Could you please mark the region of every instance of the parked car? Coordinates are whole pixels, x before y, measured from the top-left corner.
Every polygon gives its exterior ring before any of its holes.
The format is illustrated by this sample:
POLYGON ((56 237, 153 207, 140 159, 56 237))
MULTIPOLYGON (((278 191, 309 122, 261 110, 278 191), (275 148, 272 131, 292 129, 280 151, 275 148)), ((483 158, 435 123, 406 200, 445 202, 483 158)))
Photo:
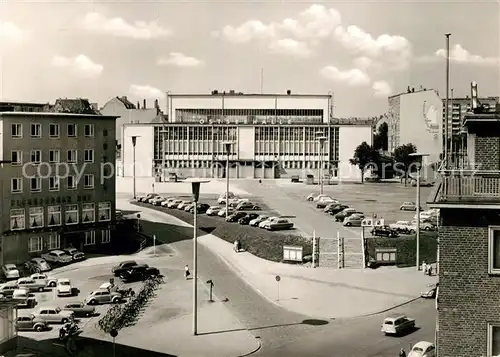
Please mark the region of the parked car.
POLYGON ((437 289, 439 285, 439 283, 434 283, 436 284, 429 284, 427 290, 423 292, 421 292, 421 296, 422 298, 431 299, 435 299, 436 297, 437 289))
POLYGON ((406 315, 391 315, 393 316, 386 317, 383 321, 381 331, 387 335, 398 335, 404 332, 410 331, 415 328, 415 319, 408 318, 406 315))
POLYGON ((174 201, 178 199, 174 197, 171 198, 168 198, 168 199, 160 203, 160 206, 163 207, 167 207, 168 205, 169 204, 174 201))
POLYGON ((390 227, 391 228, 401 233, 408 234, 414 234, 416 231, 416 226, 412 225, 409 221, 396 221, 398 222, 389 225, 390 227))
MULTIPOLYGON (((202 214, 207 212, 210 207, 210 205, 203 203, 198 203, 197 208, 197 213, 202 214)), ((194 204, 189 210, 190 213, 194 213, 194 204)))
POLYGON ((58 279, 56 288, 56 292, 58 297, 65 296, 73 296, 73 288, 70 279, 62 278, 63 279, 58 279))
POLYGON ((244 202, 240 202, 236 207, 237 212, 238 211, 251 210, 258 210, 262 209, 257 205, 254 205, 254 204, 248 201, 244 202))
POLYGON ((363 219, 365 218, 365 216, 361 214, 357 214, 357 213, 346 217, 343 222, 342 224, 345 226, 351 227, 361 227, 363 219))
POLYGON ((25 267, 29 272, 36 273, 40 273, 47 272, 53 269, 51 267, 44 258, 34 258, 29 261, 25 263, 25 267))
POLYGON ((36 306, 37 305, 37 301, 35 295, 31 293, 28 289, 24 288, 20 288, 13 291, 12 298, 14 300, 17 302, 17 308, 32 308, 36 306))
MULTIPOLYGON (((221 217, 225 217, 226 215, 226 209, 225 207, 223 208, 218 212, 218 216, 221 217)), ((234 213, 234 208, 229 207, 227 211, 228 212, 228 216, 234 213)))
MULTIPOLYGON (((400 210, 407 211, 416 211, 417 209, 416 203, 414 202, 405 202, 400 206, 400 210)), ((420 209, 422 209, 421 206, 420 209)))
POLYGON ((258 224, 258 227, 264 229, 266 225, 274 221, 279 219, 279 217, 275 216, 271 217, 269 217, 266 219, 262 221, 258 224))
POLYGON ((269 221, 265 224, 264 224, 263 228, 266 229, 270 231, 283 230, 288 230, 293 228, 293 223, 284 218, 277 218, 279 219, 269 221))
POLYGON ((123 295, 116 291, 111 291, 107 289, 98 289, 90 294, 85 300, 85 303, 89 305, 93 305, 111 303, 118 303, 123 301, 123 295))
POLYGON ((50 263, 63 264, 67 264, 72 262, 73 260, 72 256, 61 250, 53 250, 41 255, 41 257, 50 263))
POLYGON ((222 207, 218 206, 212 206, 207 209, 206 214, 209 216, 216 216, 221 211, 222 207))
POLYGON ((22 278, 18 279, 17 284, 18 288, 25 288, 30 291, 37 292, 35 291, 42 292, 46 289, 46 284, 42 281, 37 281, 31 278, 32 277, 28 277, 26 278, 22 278))
POLYGON ((358 212, 355 208, 347 208, 342 211, 334 215, 335 220, 338 222, 343 222, 345 218, 350 216, 356 213, 361 214, 362 214, 362 212, 358 212))
MULTIPOLYGON (((423 220, 432 218, 436 220, 439 215, 439 209, 428 209, 430 210, 422 211, 420 213, 420 219, 423 220)), ((413 218, 414 219, 416 220, 417 219, 417 215, 415 214, 413 218)))
POLYGON ((68 322, 74 318, 74 313, 71 311, 63 310, 58 307, 44 307, 39 309, 36 313, 34 313, 35 317, 40 318, 44 320, 48 323, 61 323, 63 324, 68 322))
MULTIPOLYGON (((219 196, 219 197, 217 201, 218 204, 225 204, 226 198, 226 191, 219 196)), ((230 192, 229 191, 227 197, 231 198, 235 197, 234 193, 230 192)))
MULTIPOLYGON (((434 186, 434 182, 424 180, 420 180, 420 184, 419 182, 420 187, 430 187, 434 186)), ((416 187, 417 185, 417 184, 416 180, 412 180, 412 187, 416 187)))
POLYGON ((79 302, 73 302, 65 305, 62 309, 62 310, 67 311, 71 311, 74 313, 75 317, 90 317, 95 315, 95 311, 96 311, 95 307, 87 305, 83 303, 79 302))
POLYGON ((58 278, 49 277, 48 275, 40 273, 35 273, 31 275, 30 278, 40 283, 41 284, 45 284, 45 286, 50 287, 56 287, 58 278))
POLYGON ((323 197, 316 202, 316 207, 324 209, 327 205, 334 203, 339 203, 339 201, 334 199, 330 197, 323 197))
POLYGON ((196 203, 192 202, 188 204, 184 206, 183 206, 182 210, 186 211, 184 212, 189 212, 194 206, 195 204, 196 203))
POLYGON ((14 279, 18 279, 20 276, 19 270, 15 264, 5 264, 2 268, 3 273, 5 276, 7 280, 14 279))
POLYGON ((143 281, 151 277, 160 275, 159 269, 153 267, 146 266, 140 267, 129 270, 124 272, 120 275, 120 279, 125 283, 128 283, 138 281, 143 281))
POLYGON ((235 212, 226 218, 226 221, 229 222, 238 222, 239 219, 245 217, 247 214, 244 212, 235 212))
POLYGON ((371 234, 374 236, 384 237, 393 238, 398 237, 399 235, 397 231, 391 228, 387 225, 383 225, 385 226, 377 226, 372 229, 371 234))
POLYGON ((236 208, 240 203, 244 202, 248 202, 250 200, 246 199, 242 199, 238 197, 234 197, 234 198, 229 199, 229 204, 228 202, 229 207, 234 208, 236 208))
POLYGON ((13 293, 17 288, 17 281, 11 281, 0 285, 0 294, 1 294, 5 297, 12 297, 13 293))
POLYGON ((193 202, 189 200, 184 200, 186 201, 183 201, 177 205, 177 209, 182 210, 187 206, 191 204, 193 202))
MULTIPOLYGON (((436 226, 426 221, 422 221, 419 223, 419 227, 421 230, 430 231, 434 231, 436 228, 436 226)), ((416 220, 412 220, 411 225, 416 227, 415 228, 416 230, 417 224, 418 223, 416 220)))
POLYGON ((347 208, 349 208, 350 207, 337 202, 335 203, 331 203, 326 206, 325 205, 324 212, 326 213, 330 213, 330 214, 334 212, 337 213, 347 208))
POLYGON ((178 206, 184 201, 177 199, 171 201, 167 204, 167 208, 173 209, 178 208, 178 206))
POLYGON ((149 200, 149 203, 156 206, 160 206, 162 202, 167 200, 169 198, 162 196, 157 196, 149 200))
POLYGON ((430 342, 425 341, 421 341, 413 345, 408 355, 408 357, 436 357, 436 349, 434 344, 430 342))
POLYGON ((137 199, 138 202, 146 202, 150 199, 155 197, 159 195, 155 193, 148 193, 148 194, 140 196, 137 199))
POLYGON ((16 320, 15 325, 17 331, 34 331, 41 332, 47 330, 48 326, 47 322, 43 319, 31 314, 27 316, 18 316, 16 320))
POLYGON ((312 193, 308 195, 306 199, 308 201, 312 201, 316 202, 317 201, 322 197, 326 197, 329 195, 323 194, 312 193))
POLYGON ((249 222, 249 225, 253 227, 258 227, 260 223, 268 219, 270 217, 266 215, 259 215, 259 216, 249 222))
POLYGON ((63 250, 64 252, 70 256, 71 256, 73 261, 81 261, 86 259, 85 254, 82 252, 81 252, 75 248, 70 247, 63 250))
POLYGON ((239 219, 238 222, 241 225, 247 225, 253 220, 259 217, 259 215, 255 213, 250 213, 245 216, 239 219))
POLYGON ((125 271, 130 270, 130 269, 138 266, 137 262, 134 260, 127 260, 129 261, 124 261, 120 262, 117 266, 113 267, 111 271, 112 272, 114 276, 118 277, 119 275, 125 271))

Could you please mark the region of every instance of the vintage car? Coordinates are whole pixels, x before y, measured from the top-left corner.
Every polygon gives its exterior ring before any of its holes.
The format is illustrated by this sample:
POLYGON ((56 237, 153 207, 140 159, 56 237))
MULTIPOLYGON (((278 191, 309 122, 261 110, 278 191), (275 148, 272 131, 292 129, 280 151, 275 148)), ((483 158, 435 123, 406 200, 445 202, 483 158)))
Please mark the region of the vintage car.
POLYGON ((140 195, 137 199, 138 202, 146 202, 150 199, 155 197, 159 195, 155 193, 151 193, 141 196, 140 195))
POLYGON ((52 250, 47 253, 43 254, 42 255, 41 257, 50 263, 63 264, 68 264, 72 262, 73 260, 72 256, 71 256, 62 250, 52 250))
POLYGON ((258 227, 260 223, 268 219, 270 217, 266 215, 260 215, 254 219, 252 219, 249 223, 250 226, 254 227, 258 227))
POLYGON ((25 263, 25 267, 29 272, 34 273, 40 273, 47 272, 53 269, 51 267, 44 258, 34 258, 29 261, 25 263))
POLYGON ((44 291, 46 287, 46 283, 42 281, 38 281, 31 278, 22 278, 18 279, 17 284, 18 288, 24 288, 30 291, 35 292, 42 292, 44 291))
MULTIPOLYGON (((416 203, 414 202, 405 202, 400 206, 400 210, 405 211, 416 211, 417 209, 416 203)), ((420 209, 422 209, 421 206, 420 209)))
POLYGON ((247 214, 244 212, 235 212, 226 218, 226 221, 229 222, 236 222, 241 218, 245 217, 247 214))
POLYGON ((355 208, 346 208, 343 210, 335 214, 334 217, 337 222, 343 222, 345 218, 355 213, 362 213, 357 211, 355 208))
POLYGON ((17 281, 11 281, 0 285, 0 294, 1 294, 5 297, 12 297, 13 293, 17 288, 17 281))
MULTIPOLYGON (((226 215, 226 209, 225 207, 223 208, 219 211, 217 215, 220 217, 225 217, 226 215)), ((234 208, 229 207, 227 211, 228 212, 228 216, 234 213, 235 212, 234 208)))
POLYGON ((244 202, 240 202, 236 207, 237 212, 238 211, 253 210, 260 210, 260 207, 248 201, 242 201, 244 202))
POLYGON ((435 299, 436 297, 437 289, 439 285, 439 283, 434 283, 436 284, 430 284, 428 285, 428 289, 425 291, 421 292, 421 296, 422 298, 431 299, 435 299))
POLYGON ((14 264, 5 264, 2 268, 3 273, 7 280, 14 279, 18 279, 20 276, 19 271, 16 265, 14 264))
POLYGON ((18 316, 15 323, 16 330, 21 331, 35 331, 39 332, 44 331, 48 329, 48 325, 46 321, 34 315, 30 315, 26 316, 18 316))
MULTIPOLYGON (((218 204, 225 204, 226 198, 226 191, 219 196, 219 197, 217 201, 218 204)), ((234 198, 235 196, 233 192, 228 192, 227 195, 228 198, 229 196, 229 199, 234 198)))
POLYGON ((396 221, 398 222, 389 225, 391 229, 393 229, 401 233, 408 234, 414 234, 416 231, 416 226, 414 225, 409 221, 396 221))
POLYGON ((265 224, 264 224, 263 228, 270 231, 284 230, 288 230, 293 228, 293 223, 284 218, 278 218, 278 219, 271 221, 269 221, 265 224))
POLYGON ((316 203, 316 207, 319 208, 323 209, 330 204, 340 203, 339 202, 339 201, 333 198, 326 196, 328 197, 323 197, 319 200, 316 203))
POLYGON ((71 311, 74 313, 75 317, 90 317, 95 315, 95 307, 87 305, 83 303, 79 302, 73 302, 65 305, 62 309, 63 310, 67 311, 71 311))
POLYGON ((381 331, 387 335, 396 335, 413 330, 415 327, 415 319, 409 318, 405 315, 393 315, 386 317, 383 321, 383 325, 382 323, 381 331))
POLYGON ((40 318, 44 320, 48 323, 65 323, 70 321, 74 319, 74 313, 71 311, 62 310, 61 308, 57 307, 44 307, 38 309, 37 313, 34 313, 35 317, 40 318))
POLYGON ((86 259, 86 258, 83 252, 81 252, 75 248, 70 247, 63 250, 66 253, 70 256, 72 257, 73 261, 81 261, 86 259))
POLYGON ((143 266, 139 266, 130 270, 124 272, 120 275, 120 279, 125 283, 137 281, 143 281, 149 278, 160 275, 159 269, 145 265, 143 266))
POLYGON ((386 237, 391 238, 395 238, 399 236, 398 232, 387 225, 383 225, 385 226, 377 226, 372 229, 371 233, 373 236, 386 237))
POLYGON ((362 226, 362 222, 365 217, 363 214, 359 213, 355 213, 346 217, 342 223, 344 226, 351 227, 360 227, 362 226))
POLYGON ((56 288, 56 292, 58 297, 65 296, 73 296, 74 292, 70 279, 64 278, 60 279, 58 279, 56 288))
POLYGON ((241 225, 247 225, 253 220, 258 218, 259 216, 258 214, 254 213, 250 213, 245 216, 239 219, 238 222, 241 225))
POLYGON ((117 266, 113 267, 111 271, 113 274, 113 275, 118 277, 121 273, 134 267, 138 266, 138 264, 137 262, 133 260, 128 260, 130 261, 124 261, 120 262, 117 266))
MULTIPOLYGON (((198 203, 196 207, 197 211, 198 214, 202 214, 207 212, 210 207, 210 205, 203 203, 198 203)), ((187 211, 194 214, 194 205, 187 211)))
POLYGON ((120 303, 123 299, 123 295, 120 293, 115 291, 111 291, 107 289, 98 289, 90 294, 85 300, 85 303, 89 305, 93 305, 111 303, 120 303))
POLYGON ((206 214, 209 216, 214 216, 218 215, 218 214, 222 209, 222 207, 220 206, 211 206, 207 209, 206 214))
POLYGON ((425 341, 421 341, 413 345, 408 355, 408 357, 435 357, 436 355, 436 349, 434 344, 430 342, 425 341))
POLYGON ((36 273, 29 276, 36 281, 44 284, 48 287, 56 287, 58 278, 55 278, 51 277, 45 274, 40 273, 36 273))

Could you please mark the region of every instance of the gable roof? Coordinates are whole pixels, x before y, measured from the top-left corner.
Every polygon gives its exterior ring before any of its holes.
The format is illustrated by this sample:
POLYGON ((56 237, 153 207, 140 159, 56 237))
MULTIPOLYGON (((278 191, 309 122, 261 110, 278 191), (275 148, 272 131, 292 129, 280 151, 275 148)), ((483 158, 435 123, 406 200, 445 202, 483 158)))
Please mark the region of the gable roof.
POLYGON ((66 99, 57 99, 54 105, 50 108, 50 112, 59 113, 85 114, 101 115, 100 113, 94 109, 94 108, 87 99, 80 98, 74 99, 70 99, 64 98, 66 99))

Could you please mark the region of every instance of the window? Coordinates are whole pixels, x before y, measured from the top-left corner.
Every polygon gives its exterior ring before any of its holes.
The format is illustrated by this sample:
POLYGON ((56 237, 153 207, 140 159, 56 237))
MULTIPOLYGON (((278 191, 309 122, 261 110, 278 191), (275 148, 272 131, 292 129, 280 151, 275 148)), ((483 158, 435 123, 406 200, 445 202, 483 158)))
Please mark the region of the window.
POLYGON ((489 256, 489 262, 488 266, 490 274, 500 274, 500 226, 489 226, 489 242, 488 246, 489 256))
POLYGON ((13 166, 17 166, 22 165, 22 151, 16 150, 15 151, 11 151, 11 163, 13 166))
POLYGON ((49 127, 49 136, 52 138, 59 138, 60 134, 60 128, 59 124, 50 124, 49 127))
POLYGON ((76 137, 77 135, 76 124, 68 124, 67 127, 67 136, 70 137, 76 137))
POLYGON ((493 356, 491 357, 499 356, 500 354, 500 323, 496 324, 488 324, 488 351, 487 356, 493 356))
POLYGON ((82 208, 82 222, 85 223, 91 223, 95 222, 95 204, 93 203, 83 203, 82 208))
POLYGON ((60 151, 58 150, 50 150, 49 153, 49 162, 52 163, 59 163, 60 161, 60 151))
POLYGON ((39 177, 32 177, 30 180, 30 188, 31 192, 41 192, 41 178, 39 177))
POLYGON ((60 247, 60 235, 57 233, 50 233, 48 239, 49 237, 49 249, 59 249, 60 247))
POLYGON ((22 186, 23 181, 22 178, 11 178, 11 192, 14 193, 21 193, 23 190, 23 184, 22 186))
POLYGON ((12 138, 21 138, 23 137, 22 132, 22 124, 12 124, 11 127, 11 134, 12 138))
POLYGON ((31 150, 30 154, 31 162, 31 163, 36 164, 40 164, 41 162, 41 150, 31 150))
POLYGON ((94 187, 94 175, 90 174, 86 174, 85 176, 84 174, 84 188, 87 189, 93 189, 94 187))
POLYGON ((67 189, 72 190, 77 188, 77 184, 76 181, 77 181, 75 176, 68 176, 67 179, 67 189))
POLYGON ((72 149, 67 151, 67 162, 70 163, 76 163, 77 161, 77 150, 72 149))
POLYGON ((87 162, 94 162, 94 150, 92 149, 85 149, 84 154, 84 161, 87 162))
POLYGON ((110 221, 111 219, 111 203, 109 202, 100 202, 99 205, 99 213, 98 211, 99 217, 99 221, 110 221))
POLYGON ((49 191, 59 191, 59 177, 57 176, 50 176, 49 179, 49 191))
POLYGON ((111 241, 111 237, 110 230, 102 230, 101 233, 101 243, 106 244, 104 243, 109 243, 111 241))
POLYGON ((33 207, 29 208, 29 227, 32 228, 40 228, 44 226, 44 211, 43 207, 33 207))
POLYGON ((60 226, 61 224, 61 206, 48 206, 47 209, 48 227, 56 226, 60 226))
POLYGON ((42 251, 43 249, 43 239, 44 238, 36 236, 38 237, 30 237, 29 242, 29 253, 33 253, 42 251))
POLYGON ((25 209, 11 209, 10 214, 10 226, 11 230, 21 230, 25 229, 25 209))
POLYGON ((85 232, 85 245, 95 245, 95 232, 96 231, 93 230, 85 232))
POLYGON ((76 204, 70 204, 65 206, 65 221, 66 225, 69 225, 78 224, 78 205, 76 204))
POLYGON ((41 124, 31 124, 31 129, 30 134, 31 132, 31 137, 41 138, 41 124))
POLYGON ((90 124, 85 124, 84 131, 84 135, 87 137, 93 137, 94 135, 94 125, 90 124))

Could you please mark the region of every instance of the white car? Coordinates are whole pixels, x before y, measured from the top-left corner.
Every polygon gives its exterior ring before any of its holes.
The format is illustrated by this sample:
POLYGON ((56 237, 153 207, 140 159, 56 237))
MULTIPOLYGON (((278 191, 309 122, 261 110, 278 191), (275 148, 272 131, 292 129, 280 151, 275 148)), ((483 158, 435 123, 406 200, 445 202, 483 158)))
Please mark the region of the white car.
POLYGON ((207 215, 210 216, 214 216, 218 214, 222 208, 223 207, 217 206, 211 206, 206 212, 207 215))
POLYGON ((32 279, 38 282, 43 282, 46 286, 51 287, 56 287, 58 279, 57 278, 49 277, 48 275, 39 273, 35 273, 30 276, 31 278, 32 279))
POLYGON ((339 203, 339 201, 330 197, 323 197, 316 202, 316 207, 319 208, 325 208, 327 205, 332 204, 339 203))
MULTIPOLYGON (((217 215, 220 217, 225 217, 226 215, 226 209, 225 207, 223 208, 219 211, 217 215)), ((234 213, 235 211, 235 209, 231 207, 229 207, 228 212, 228 216, 234 213)))
POLYGON ((192 201, 186 200, 187 201, 182 201, 176 208, 180 210, 183 210, 184 208, 192 203, 192 201))
POLYGON ((435 346, 433 343, 425 341, 420 341, 414 345, 408 355, 408 357, 435 357, 436 355, 436 351, 435 346))
POLYGON ((18 279, 20 276, 18 268, 13 264, 5 264, 2 268, 4 274, 7 280, 8 279, 18 279))
POLYGON ((183 201, 178 199, 174 199, 176 200, 173 200, 167 204, 168 209, 169 208, 173 208, 172 209, 179 207, 177 206, 183 202, 183 201))
POLYGON ((264 229, 266 226, 267 225, 274 222, 280 218, 275 216, 273 217, 271 217, 259 223, 258 227, 264 229))
POLYGON ((63 278, 62 279, 58 279, 57 284, 56 290, 57 294, 58 297, 65 296, 72 296, 73 294, 73 288, 69 279, 63 278))
POLYGON ((324 194, 310 193, 306 198, 307 201, 312 201, 316 202, 317 201, 321 198, 323 197, 327 197, 329 195, 324 194))
POLYGON ((169 203, 174 202, 172 201, 176 200, 176 198, 168 198, 167 200, 163 201, 160 203, 161 207, 167 207, 169 203))
POLYGON ((53 250, 46 253, 41 255, 43 256, 40 256, 48 262, 56 263, 61 264, 67 264, 72 263, 73 259, 70 255, 65 252, 61 250, 53 250))
MULTIPOLYGON (((217 201, 218 204, 225 204, 226 198, 226 193, 222 193, 219 197, 217 201)), ((228 195, 229 199, 233 198, 235 197, 234 193, 230 192, 228 192, 228 195)))
MULTIPOLYGON (((420 220, 423 220, 431 218, 436 217, 439 215, 439 209, 431 209, 426 211, 420 212, 420 220)), ((414 219, 416 220, 417 219, 417 215, 415 214, 413 218, 414 219)))
POLYGON ((411 224, 411 222, 407 221, 397 221, 397 222, 393 224, 389 224, 390 228, 396 230, 396 231, 408 234, 412 234, 416 232, 416 226, 411 224))

